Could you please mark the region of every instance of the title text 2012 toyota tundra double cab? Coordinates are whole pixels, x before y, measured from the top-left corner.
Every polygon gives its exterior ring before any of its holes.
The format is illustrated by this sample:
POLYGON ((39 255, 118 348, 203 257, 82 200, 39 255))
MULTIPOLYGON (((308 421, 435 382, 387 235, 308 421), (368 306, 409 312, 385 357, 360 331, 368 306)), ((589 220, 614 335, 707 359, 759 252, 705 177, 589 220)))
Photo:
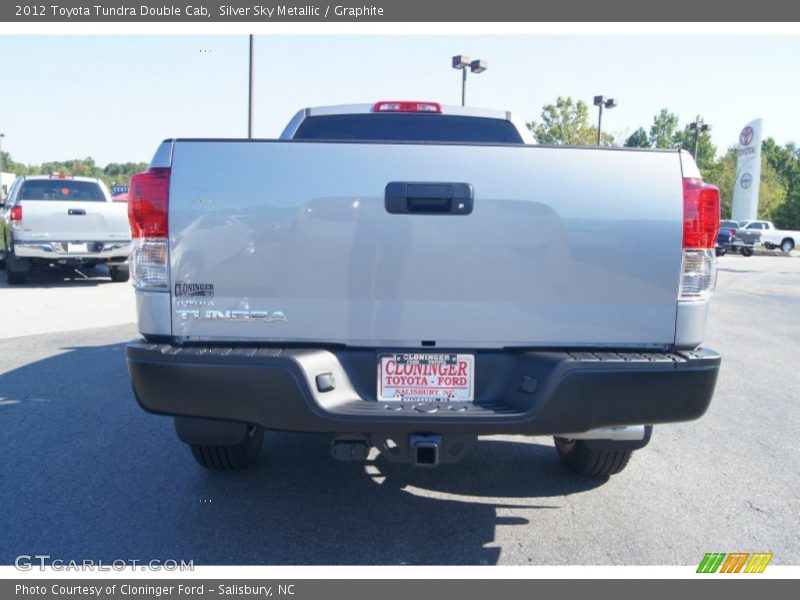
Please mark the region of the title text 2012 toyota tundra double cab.
POLYGON ((429 467, 461 459, 480 434, 554 435, 559 458, 579 474, 606 476, 622 470, 633 451, 648 443, 653 425, 699 418, 710 404, 720 363, 719 354, 700 347, 716 273, 714 247, 719 219, 719 190, 703 183, 692 157, 685 152, 535 146, 521 123, 504 112, 444 107, 428 102, 383 102, 367 105, 307 109, 296 114, 280 140, 169 139, 159 147, 148 171, 132 178, 128 202, 134 240, 131 262, 142 340, 127 345, 126 356, 136 398, 146 410, 175 417, 177 433, 204 467, 233 470, 250 464, 260 450, 264 429, 328 433, 335 458, 362 461, 374 446, 389 460, 429 467))

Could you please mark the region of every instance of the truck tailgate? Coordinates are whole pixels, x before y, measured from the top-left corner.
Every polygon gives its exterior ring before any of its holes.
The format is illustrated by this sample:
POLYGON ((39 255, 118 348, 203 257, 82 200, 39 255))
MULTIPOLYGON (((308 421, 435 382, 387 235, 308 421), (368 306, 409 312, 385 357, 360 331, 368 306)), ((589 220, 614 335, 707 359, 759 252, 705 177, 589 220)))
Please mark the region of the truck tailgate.
POLYGON ((130 231, 127 214, 127 205, 123 203, 88 201, 74 201, 22 200, 21 204, 24 217, 23 228, 17 235, 21 241, 31 241, 42 240, 90 242, 94 241, 125 240, 130 239, 130 231))
POLYGON ((682 178, 679 153, 526 146, 177 140, 173 153, 169 213, 173 335, 187 339, 334 343, 372 347, 434 346, 439 347, 662 347, 674 343, 682 241, 682 178), (472 214, 390 214, 384 198, 389 183, 469 184, 475 193, 472 214))

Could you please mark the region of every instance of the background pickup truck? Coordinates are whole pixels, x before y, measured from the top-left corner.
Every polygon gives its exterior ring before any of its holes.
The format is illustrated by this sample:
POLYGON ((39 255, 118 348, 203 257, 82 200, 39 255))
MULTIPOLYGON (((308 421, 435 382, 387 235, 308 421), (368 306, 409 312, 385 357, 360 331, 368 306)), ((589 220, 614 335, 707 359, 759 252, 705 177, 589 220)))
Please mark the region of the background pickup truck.
POLYGON ((175 417, 176 432, 202 466, 214 469, 244 468, 257 457, 265 429, 327 433, 336 459, 363 460, 374 446, 389 460, 427 467, 460 460, 481 434, 553 435, 562 463, 585 475, 607 476, 623 469, 633 451, 648 443, 653 424, 698 419, 709 406, 720 363, 719 354, 700 347, 716 273, 715 244, 719 219, 719 191, 703 183, 691 156, 684 152, 534 146, 523 124, 504 112, 438 106, 435 102, 392 102, 306 109, 294 117, 279 140, 168 139, 158 149, 147 172, 132 177, 128 200, 134 239, 131 262, 142 340, 127 345, 126 356, 136 398, 146 410, 175 417))
POLYGON ((740 226, 739 222, 730 220, 723 220, 720 223, 715 250, 717 256, 721 256, 729 252, 739 252, 744 256, 751 256, 753 253, 753 245, 757 243, 760 236, 760 231, 754 231, 738 232, 740 226))
POLYGON ((800 232, 788 230, 777 229, 771 221, 765 221, 753 220, 743 222, 739 230, 740 235, 746 236, 751 233, 756 235, 754 242, 756 243, 760 242, 764 247, 770 250, 780 248, 783 253, 788 254, 796 247, 796 243, 800 240, 800 232))
POLYGON ((17 178, 6 201, 0 208, 2 227, 0 238, 0 259, 4 259, 6 277, 8 284, 20 284, 25 282, 29 270, 36 265, 62 265, 76 267, 90 267, 100 263, 107 263, 112 281, 127 281, 129 277, 127 261, 130 250, 131 235, 127 215, 126 205, 112 202, 110 194, 103 183, 97 179, 59 175, 47 176, 28 176, 17 178))

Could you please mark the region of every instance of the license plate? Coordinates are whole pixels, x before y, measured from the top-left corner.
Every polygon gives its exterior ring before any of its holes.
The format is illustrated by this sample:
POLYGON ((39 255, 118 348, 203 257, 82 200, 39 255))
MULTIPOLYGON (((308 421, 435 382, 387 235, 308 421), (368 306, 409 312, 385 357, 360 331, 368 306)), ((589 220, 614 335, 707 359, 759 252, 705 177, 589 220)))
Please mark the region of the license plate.
POLYGON ((67 243, 67 253, 86 253, 88 250, 88 244, 84 243, 67 243))
POLYGON ((393 353, 379 355, 378 374, 378 401, 438 402, 443 401, 474 401, 474 355, 446 353, 393 353))

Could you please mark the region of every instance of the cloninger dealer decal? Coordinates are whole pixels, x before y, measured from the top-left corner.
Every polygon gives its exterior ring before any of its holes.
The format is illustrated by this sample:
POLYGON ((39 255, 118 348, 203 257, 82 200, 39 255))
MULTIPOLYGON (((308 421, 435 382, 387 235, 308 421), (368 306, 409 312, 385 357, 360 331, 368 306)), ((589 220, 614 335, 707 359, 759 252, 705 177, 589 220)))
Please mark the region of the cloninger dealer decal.
POLYGON ((174 288, 174 294, 176 297, 203 298, 214 298, 214 285, 206 283, 190 283, 176 282, 174 288))

